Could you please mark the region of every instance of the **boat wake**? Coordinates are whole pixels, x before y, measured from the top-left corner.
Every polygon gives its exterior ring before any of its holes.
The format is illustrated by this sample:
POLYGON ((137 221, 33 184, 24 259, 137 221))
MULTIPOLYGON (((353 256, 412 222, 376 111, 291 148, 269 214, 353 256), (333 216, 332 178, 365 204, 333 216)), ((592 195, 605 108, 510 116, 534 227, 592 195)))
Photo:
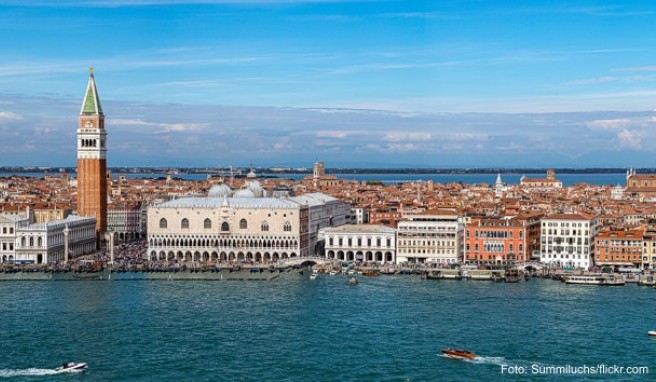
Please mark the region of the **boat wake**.
POLYGON ((27 369, 0 369, 0 378, 6 378, 24 376, 44 376, 60 374, 65 373, 71 373, 80 372, 83 370, 62 370, 58 371, 53 369, 47 369, 29 368, 27 369))
POLYGON ((477 357, 471 360, 470 361, 470 362, 480 364, 485 364, 500 365, 508 363, 504 357, 497 357, 479 356, 475 356, 477 357))
POLYGON ((472 363, 477 364, 485 364, 498 365, 507 364, 507 360, 503 357, 497 357, 479 356, 477 355, 474 359, 470 359, 462 357, 454 357, 443 354, 438 354, 439 356, 450 359, 456 359, 460 361, 472 363))

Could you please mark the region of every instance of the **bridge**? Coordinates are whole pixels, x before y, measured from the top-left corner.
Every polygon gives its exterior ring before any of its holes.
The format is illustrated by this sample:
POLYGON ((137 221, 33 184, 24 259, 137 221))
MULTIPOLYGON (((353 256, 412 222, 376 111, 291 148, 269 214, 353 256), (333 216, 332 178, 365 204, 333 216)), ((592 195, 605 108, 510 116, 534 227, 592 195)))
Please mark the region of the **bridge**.
POLYGON ((331 260, 323 257, 315 256, 306 256, 302 257, 295 257, 282 259, 278 260, 277 264, 281 266, 290 266, 306 264, 318 265, 322 265, 331 263, 331 260))
POLYGON ((545 264, 538 262, 524 262, 522 263, 518 263, 514 266, 519 270, 528 271, 542 271, 545 266, 545 264))

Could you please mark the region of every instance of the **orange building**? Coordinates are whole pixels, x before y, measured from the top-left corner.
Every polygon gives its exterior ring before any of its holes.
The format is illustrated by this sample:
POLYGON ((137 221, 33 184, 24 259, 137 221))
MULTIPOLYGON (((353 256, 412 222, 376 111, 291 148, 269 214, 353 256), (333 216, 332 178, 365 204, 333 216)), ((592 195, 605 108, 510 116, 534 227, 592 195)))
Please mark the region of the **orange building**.
POLYGON ((95 217, 97 221, 96 229, 98 233, 106 232, 107 223, 107 200, 108 194, 107 190, 106 169, 106 133, 104 123, 104 117, 94 79, 93 69, 90 69, 90 75, 79 118, 79 127, 77 131, 77 202, 77 215, 85 217, 95 217))
POLYGON ((624 266, 634 266, 638 268, 642 267, 643 239, 643 230, 606 230, 598 233, 596 238, 595 253, 595 265, 624 266))
POLYGON ((473 219, 470 225, 465 228, 465 258, 466 262, 485 263, 512 262, 522 262, 530 259, 530 255, 527 243, 528 232, 523 220, 514 219, 492 218, 486 218, 482 219, 473 219))

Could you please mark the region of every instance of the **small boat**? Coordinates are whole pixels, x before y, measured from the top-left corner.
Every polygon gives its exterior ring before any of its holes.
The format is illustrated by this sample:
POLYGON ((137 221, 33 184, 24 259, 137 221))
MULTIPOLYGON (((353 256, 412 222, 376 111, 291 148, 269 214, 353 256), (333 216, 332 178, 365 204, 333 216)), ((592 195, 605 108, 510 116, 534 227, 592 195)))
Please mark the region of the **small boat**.
POLYGON ((656 331, 648 331, 648 336, 656 337, 656 331))
POLYGON ((318 275, 317 273, 314 273, 310 275, 310 280, 314 280, 316 279, 318 275))
POLYGON ((59 372, 63 372, 77 370, 82 370, 86 368, 87 364, 85 363, 66 362, 62 364, 62 366, 56 368, 55 371, 59 372))
POLYGON ((442 349, 441 352, 446 356, 451 358, 460 359, 475 359, 476 355, 475 354, 468 351, 456 349, 448 348, 446 349, 442 349))
POLYGON ((348 282, 349 285, 358 285, 359 283, 358 279, 354 276, 350 278, 348 282))

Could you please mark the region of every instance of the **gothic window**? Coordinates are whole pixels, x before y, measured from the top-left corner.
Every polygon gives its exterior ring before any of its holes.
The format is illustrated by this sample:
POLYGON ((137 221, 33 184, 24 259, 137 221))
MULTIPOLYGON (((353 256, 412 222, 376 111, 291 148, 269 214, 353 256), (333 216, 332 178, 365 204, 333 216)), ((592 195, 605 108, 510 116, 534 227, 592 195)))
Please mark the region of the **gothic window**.
POLYGON ((261 231, 263 231, 264 232, 269 231, 269 226, 267 222, 265 220, 263 223, 262 221, 261 227, 261 231))
POLYGON ((245 219, 241 219, 239 225, 240 229, 247 229, 247 220, 245 219))
POLYGON ((32 247, 34 246, 34 239, 35 238, 31 237, 29 239, 29 246, 32 247))
POLYGON ((167 227, 167 220, 164 218, 163 217, 160 221, 159 226, 162 229, 166 229, 167 227))
POLYGON ((289 222, 285 222, 284 227, 284 231, 286 232, 290 232, 292 230, 291 223, 289 222))
POLYGON ((221 231, 224 231, 225 232, 230 230, 229 225, 229 223, 227 222, 223 222, 221 226, 221 231))
POLYGON ((212 225, 211 220, 208 218, 207 217, 204 221, 204 228, 207 229, 211 229, 212 225))
POLYGON ((182 218, 181 224, 181 228, 184 229, 188 229, 189 227, 189 220, 185 218, 183 220, 182 218))

